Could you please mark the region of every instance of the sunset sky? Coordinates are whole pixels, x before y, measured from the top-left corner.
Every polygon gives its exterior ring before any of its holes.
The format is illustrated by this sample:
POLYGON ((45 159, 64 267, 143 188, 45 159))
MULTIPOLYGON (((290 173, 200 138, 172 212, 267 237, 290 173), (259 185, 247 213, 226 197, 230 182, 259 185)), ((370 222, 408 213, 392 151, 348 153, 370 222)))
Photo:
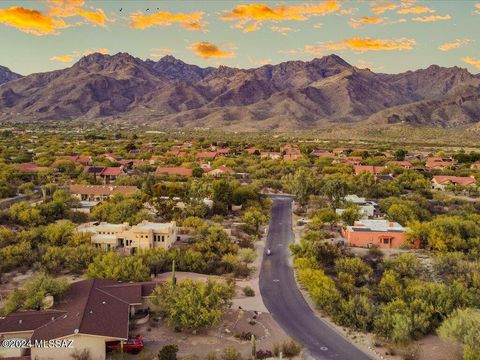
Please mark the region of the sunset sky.
POLYGON ((138 0, 122 1, 47 0, 31 1, 0 1, 0 64, 24 75, 68 67, 82 56, 96 51, 111 54, 126 52, 143 59, 150 58, 156 60, 168 53, 186 62, 204 66, 223 65, 246 68, 292 60, 306 60, 335 53, 357 67, 367 67, 377 72, 393 73, 427 67, 431 64, 465 67, 474 73, 480 73, 480 1, 417 1, 413 0, 393 1, 262 1, 142 1, 138 0))

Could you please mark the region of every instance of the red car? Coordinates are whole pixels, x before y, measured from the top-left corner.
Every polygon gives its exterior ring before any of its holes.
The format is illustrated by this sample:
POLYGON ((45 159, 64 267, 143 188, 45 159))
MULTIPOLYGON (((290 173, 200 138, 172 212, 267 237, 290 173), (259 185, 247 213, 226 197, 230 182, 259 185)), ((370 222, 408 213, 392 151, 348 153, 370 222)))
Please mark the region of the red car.
MULTIPOLYGON (((130 338, 125 342, 123 342, 123 352, 125 352, 133 354, 137 354, 141 352, 143 348, 143 339, 142 337, 139 337, 135 338, 130 338)), ((106 348, 107 352, 116 351, 121 351, 122 347, 121 342, 119 341, 109 341, 111 342, 106 342, 106 348)))

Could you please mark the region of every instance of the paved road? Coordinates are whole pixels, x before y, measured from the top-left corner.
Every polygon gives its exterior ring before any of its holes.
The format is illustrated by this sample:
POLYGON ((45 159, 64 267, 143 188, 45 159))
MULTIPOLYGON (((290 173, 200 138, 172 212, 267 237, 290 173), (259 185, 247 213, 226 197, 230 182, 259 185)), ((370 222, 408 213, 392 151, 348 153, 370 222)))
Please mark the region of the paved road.
POLYGON ((366 360, 370 358, 340 335, 329 326, 316 316, 301 294, 297 287, 292 268, 289 264, 289 255, 288 244, 293 240, 291 211, 292 199, 285 197, 273 197, 273 207, 266 247, 271 249, 272 254, 264 257, 261 268, 260 277, 260 290, 265 305, 274 318, 289 335, 304 344, 311 356, 317 359, 354 360, 366 360))

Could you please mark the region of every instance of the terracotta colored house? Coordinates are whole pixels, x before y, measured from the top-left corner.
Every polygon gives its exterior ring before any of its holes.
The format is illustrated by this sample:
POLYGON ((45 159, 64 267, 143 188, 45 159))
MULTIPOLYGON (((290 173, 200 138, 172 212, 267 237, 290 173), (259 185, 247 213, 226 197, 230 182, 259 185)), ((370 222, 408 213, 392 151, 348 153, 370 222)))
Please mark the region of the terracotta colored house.
POLYGON ((198 159, 207 159, 214 160, 216 158, 217 154, 217 152, 201 152, 199 153, 198 153, 194 156, 198 159))
POLYGON ((342 231, 342 235, 346 240, 349 246, 358 247, 366 247, 377 246, 380 248, 399 248, 405 241, 405 228, 398 223, 385 220, 362 220, 355 222, 354 226, 347 226, 342 231))
POLYGON ((432 180, 432 188, 441 190, 445 190, 446 185, 472 186, 476 184, 476 180, 473 176, 471 177, 449 176, 434 176, 432 180))
POLYGON ((33 163, 23 163, 17 165, 17 169, 23 172, 28 173, 36 173, 42 171, 46 171, 50 169, 47 167, 39 166, 33 163))
POLYGON ((86 166, 84 169, 85 172, 94 177, 100 177, 105 184, 109 183, 115 180, 117 177, 127 175, 123 167, 113 167, 93 166, 86 166))
POLYGON ((68 160, 84 165, 91 165, 92 161, 92 157, 90 156, 81 156, 76 155, 72 156, 64 156, 63 159, 68 160))
POLYGON ((430 158, 427 158, 425 167, 428 169, 444 169, 450 167, 454 165, 454 160, 451 158, 432 157, 428 157, 430 158))
POLYGON ((210 170, 205 172, 205 175, 208 176, 212 176, 216 177, 224 175, 229 175, 233 174, 233 170, 228 167, 224 165, 222 165, 215 169, 210 169, 210 170))
POLYGON ((385 169, 386 171, 386 167, 382 166, 378 166, 360 165, 355 165, 354 168, 355 174, 357 175, 363 172, 367 172, 371 173, 375 175, 382 173, 385 169))
POLYGON ((156 172, 156 174, 170 175, 174 175, 191 177, 193 173, 192 169, 187 168, 183 167, 157 167, 156 172))

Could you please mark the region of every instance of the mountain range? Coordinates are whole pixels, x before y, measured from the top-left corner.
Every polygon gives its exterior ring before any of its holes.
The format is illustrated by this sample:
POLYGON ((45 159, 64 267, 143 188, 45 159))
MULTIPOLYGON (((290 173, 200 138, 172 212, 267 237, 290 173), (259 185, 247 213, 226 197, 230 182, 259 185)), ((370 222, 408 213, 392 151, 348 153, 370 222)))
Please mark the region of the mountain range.
POLYGON ((406 123, 442 127, 464 127, 480 123, 480 77, 458 67, 448 68, 432 65, 425 69, 395 74, 375 73, 368 69, 360 69, 351 65, 337 55, 331 55, 309 61, 292 61, 249 69, 240 69, 223 66, 203 68, 185 63, 171 56, 165 56, 158 61, 142 60, 125 53, 110 55, 96 53, 84 57, 69 68, 22 77, 0 66, 0 121, 26 122, 48 120, 111 120, 168 127, 205 127, 241 130, 262 129, 276 130, 309 129, 328 124, 362 122, 370 124, 406 123))

